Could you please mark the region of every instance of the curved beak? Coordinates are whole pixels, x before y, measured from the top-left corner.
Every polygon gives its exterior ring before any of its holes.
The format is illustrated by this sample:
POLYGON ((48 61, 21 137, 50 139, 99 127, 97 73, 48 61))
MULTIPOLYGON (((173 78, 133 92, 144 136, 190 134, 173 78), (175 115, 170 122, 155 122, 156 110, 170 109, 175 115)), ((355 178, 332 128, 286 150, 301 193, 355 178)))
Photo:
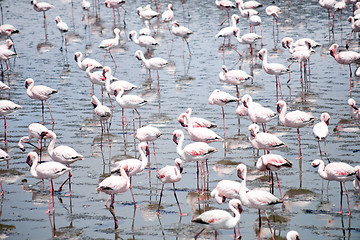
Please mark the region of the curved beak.
POLYGON ((242 175, 240 170, 237 170, 237 175, 241 180, 245 180, 244 179, 242 175))
POLYGON ((174 143, 178 145, 177 137, 175 133, 173 136, 173 139, 174 143))
POLYGON ((32 162, 29 156, 28 155, 26 162, 30 167, 32 166, 32 162))

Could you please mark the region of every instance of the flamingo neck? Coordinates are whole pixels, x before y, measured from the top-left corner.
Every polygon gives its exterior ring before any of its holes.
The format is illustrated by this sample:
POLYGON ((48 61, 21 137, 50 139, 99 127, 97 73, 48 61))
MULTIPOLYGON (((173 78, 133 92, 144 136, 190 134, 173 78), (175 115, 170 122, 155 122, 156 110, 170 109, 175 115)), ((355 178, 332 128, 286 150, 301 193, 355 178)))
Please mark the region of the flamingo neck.
POLYGON ((179 156, 183 159, 185 159, 185 156, 183 148, 184 136, 183 132, 180 136, 180 137, 177 147, 177 152, 179 156))
POLYGON ((280 112, 279 117, 280 122, 284 125, 285 119, 287 108, 286 104, 285 106, 284 104, 281 108, 280 112))
POLYGON ((22 150, 24 147, 23 143, 26 142, 27 142, 31 139, 30 138, 29 136, 23 136, 19 141, 18 145, 22 150))
POLYGON ((236 210, 234 206, 230 204, 230 201, 229 203, 229 209, 233 212, 235 216, 231 218, 231 224, 232 226, 236 226, 236 225, 240 220, 241 215, 240 214, 238 210, 237 209, 236 210))
POLYGON ((236 20, 234 16, 231 18, 231 25, 232 27, 236 27, 237 23, 236 24, 236 20))
POLYGON ((126 180, 126 184, 129 186, 130 185, 129 178, 126 172, 122 166, 120 169, 120 172, 121 176, 120 176, 125 182, 126 180))
POLYGON ((184 116, 186 122, 188 126, 188 132, 192 130, 193 128, 193 122, 192 122, 189 114, 187 113, 185 113, 184 116))
POLYGON ((36 169, 38 165, 38 157, 36 157, 33 161, 31 167, 30 172, 32 176, 36 178, 40 178, 38 174, 37 173, 36 169))
POLYGON ((266 69, 267 69, 268 62, 267 61, 267 56, 268 54, 266 50, 263 56, 263 68, 266 69))
POLYGON ((325 166, 323 161, 320 161, 320 163, 318 167, 318 174, 319 174, 321 178, 326 179, 327 179, 327 174, 325 170, 324 172, 325 166))
POLYGON ((105 88, 107 92, 110 92, 111 90, 111 86, 110 88, 111 84, 110 82, 111 74, 110 72, 106 72, 105 75, 105 88))
POLYGON ((134 42, 134 43, 139 44, 139 40, 138 37, 137 32, 134 32, 134 35, 132 39, 134 42))
POLYGON ((52 159, 52 157, 53 153, 56 140, 56 135, 54 134, 51 135, 51 140, 48 146, 48 153, 52 159))
POLYGON ((144 170, 148 163, 148 158, 145 153, 144 150, 145 149, 139 148, 139 151, 142 161, 141 169, 144 170))

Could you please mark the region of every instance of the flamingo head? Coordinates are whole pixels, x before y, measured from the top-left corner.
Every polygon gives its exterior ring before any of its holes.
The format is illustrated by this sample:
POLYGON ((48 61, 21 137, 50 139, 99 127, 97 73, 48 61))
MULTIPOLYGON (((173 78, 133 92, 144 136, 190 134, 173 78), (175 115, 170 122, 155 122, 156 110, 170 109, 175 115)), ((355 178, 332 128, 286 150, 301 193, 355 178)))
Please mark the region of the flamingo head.
POLYGON ((233 31, 233 35, 236 37, 237 37, 240 31, 239 28, 235 28, 233 31))
POLYGON ((334 56, 335 58, 336 54, 338 48, 338 44, 334 44, 329 48, 330 54, 333 58, 334 56))
POLYGON ((330 115, 327 113, 322 113, 320 119, 321 117, 321 121, 323 121, 327 124, 325 125, 329 125, 330 115))
POLYGON ((37 153, 35 152, 30 152, 27 157, 26 162, 26 163, 31 167, 33 163, 35 158, 37 157, 37 153))
POLYGON ((296 231, 289 231, 286 236, 287 236, 287 239, 300 240, 299 233, 296 231))
POLYGON ((108 0, 106 0, 104 4, 105 4, 105 7, 110 8, 110 1, 108 0))
POLYGON ((355 169, 356 174, 356 178, 359 182, 360 180, 360 166, 357 166, 353 169, 355 169))
POLYGON ((183 172, 182 161, 180 158, 177 158, 175 161, 175 167, 176 165, 179 169, 180 173, 182 173, 183 172))
POLYGON ((250 102, 251 96, 247 94, 243 96, 241 100, 244 106, 244 107, 248 108, 248 102, 250 102))
POLYGON ((55 22, 58 24, 61 20, 60 16, 56 16, 55 22))
POLYGON ((278 113, 281 113, 282 108, 286 105, 285 101, 281 100, 277 102, 277 109, 278 113))
POLYGON ((354 17, 350 16, 348 18, 348 22, 352 23, 354 21, 354 17))
POLYGON ((172 24, 172 26, 179 27, 180 26, 178 22, 177 21, 173 21, 172 24))
POLYGON ((26 78, 25 85, 26 89, 27 88, 32 84, 34 83, 34 80, 30 78, 28 78, 27 80, 26 78))
POLYGON ((178 121, 181 125, 183 127, 188 127, 187 123, 185 123, 185 114, 184 113, 182 114, 178 117, 178 121))
POLYGON ((315 168, 318 167, 320 164, 322 160, 317 159, 315 160, 310 164, 315 168))
POLYGON ((350 98, 348 101, 348 103, 353 109, 358 110, 358 107, 356 107, 356 103, 354 99, 350 98))
POLYGON ((129 38, 132 42, 133 38, 133 37, 136 32, 134 31, 130 31, 129 34, 129 38))
POLYGON ((259 126, 256 124, 251 124, 248 128, 249 132, 250 130, 250 134, 252 137, 256 137, 256 135, 259 131, 259 126))
POLYGON ((13 41, 11 39, 7 39, 6 41, 6 45, 8 49, 12 49, 11 48, 13 45, 13 41))
POLYGON ((106 73, 111 71, 110 67, 104 67, 103 70, 103 77, 107 78, 106 77, 106 73))
POLYGON ((168 7, 170 10, 173 10, 173 5, 171 4, 169 4, 168 7))
POLYGON ((79 56, 80 58, 81 53, 82 52, 77 52, 74 54, 74 58, 77 63, 79 56))
POLYGON ((141 53, 141 50, 139 50, 135 52, 135 56, 139 61, 142 60, 141 55, 142 51, 141 53))
POLYGON ((264 55, 265 51, 264 49, 263 49, 259 51, 258 55, 261 60, 263 60, 264 55))
POLYGON ((227 67, 224 65, 222 65, 222 69, 224 73, 227 73, 228 71, 227 67))
POLYGON ((178 145, 178 138, 180 137, 181 133, 181 131, 179 130, 175 130, 173 133, 173 139, 174 143, 178 145))
POLYGON ((242 180, 244 180, 244 172, 246 168, 247 167, 243 164, 239 164, 237 167, 237 176, 242 180))

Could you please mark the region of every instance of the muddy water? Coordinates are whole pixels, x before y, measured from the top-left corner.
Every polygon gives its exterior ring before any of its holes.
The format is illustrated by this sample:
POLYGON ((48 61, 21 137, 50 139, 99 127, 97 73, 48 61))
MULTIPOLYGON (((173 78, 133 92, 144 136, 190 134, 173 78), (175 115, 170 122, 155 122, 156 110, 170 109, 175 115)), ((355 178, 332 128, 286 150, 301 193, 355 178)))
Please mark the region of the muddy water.
MULTIPOLYGON (((109 174, 111 162, 138 155, 131 125, 132 113, 127 111, 129 125, 126 130, 121 124, 121 111, 116 104, 111 121, 110 135, 102 136, 99 121, 94 115, 90 101, 90 83, 85 73, 78 68, 73 58, 75 52, 80 51, 102 63, 104 52, 97 47, 101 40, 111 38, 114 25, 112 11, 99 4, 99 8, 92 7, 88 14, 83 12, 79 1, 50 1, 57 7, 47 12, 47 36, 45 31, 42 13, 35 12, 29 1, 1 1, 4 23, 14 24, 22 33, 13 36, 18 57, 11 61, 11 71, 6 72, 2 80, 10 85, 11 90, 0 92, 1 99, 10 99, 24 107, 16 113, 8 116, 8 146, 1 145, 13 158, 7 163, 3 162, 1 176, 5 194, 1 201, 1 238, 18 239, 49 239, 54 238, 83 239, 191 239, 202 228, 190 222, 192 218, 204 209, 215 208, 227 209, 227 204, 219 205, 207 195, 197 196, 196 191, 196 163, 185 163, 182 182, 176 183, 177 193, 182 209, 188 216, 180 217, 170 184, 165 186, 160 218, 156 214, 161 186, 155 176, 154 156, 151 156, 152 170, 150 175, 146 169, 140 176, 135 176, 132 183, 136 201, 140 207, 135 209, 129 192, 115 196, 115 213, 119 220, 119 229, 115 231, 113 218, 104 205, 108 196, 95 190, 99 182, 109 174), (45 125, 57 133, 57 145, 63 144, 71 146, 84 156, 85 160, 72 164, 72 197, 66 196, 68 189, 55 196, 56 214, 46 215, 49 189, 47 180, 43 186, 32 177, 25 162, 29 146, 24 153, 17 146, 18 139, 26 134, 29 123, 41 121, 41 102, 27 98, 24 80, 30 77, 36 82, 59 90, 49 101, 55 121, 53 127, 47 113, 45 125), (61 35, 56 28, 55 18, 58 14, 69 26, 67 45, 61 53, 61 35)), ((221 107, 207 104, 210 93, 217 88, 235 95, 235 87, 219 82, 218 75, 224 63, 229 69, 242 69, 255 77, 253 81, 240 86, 240 95, 247 93, 266 107, 276 109, 275 80, 261 69, 261 62, 255 54, 251 57, 247 45, 233 44, 243 55, 242 59, 230 48, 221 49, 222 40, 213 39, 227 13, 217 10, 213 1, 189 1, 189 10, 178 1, 172 2, 176 20, 194 31, 189 42, 193 54, 191 59, 181 39, 170 37, 166 24, 152 21, 160 46, 153 51, 153 56, 165 58, 170 62, 168 67, 160 71, 160 94, 156 89, 156 73, 152 72, 153 83, 149 81, 147 71, 133 55, 140 48, 128 39, 128 31, 141 29, 142 25, 135 8, 149 4, 144 1, 133 1, 126 4, 126 26, 120 21, 121 35, 120 46, 112 52, 118 66, 114 75, 120 79, 130 81, 139 87, 134 93, 148 100, 148 104, 139 109, 143 125, 151 124, 159 128, 163 135, 155 144, 159 167, 172 164, 177 155, 176 146, 172 141, 172 131, 181 127, 177 121, 177 116, 191 106, 194 114, 208 119, 220 126, 214 131, 223 136, 221 107)), ((279 20, 279 33, 273 28, 272 19, 265 14, 265 8, 259 9, 263 23, 263 47, 269 50, 269 62, 288 64, 289 53, 281 47, 279 40, 286 36, 295 38, 310 37, 322 44, 311 57, 311 72, 306 92, 302 92, 298 63, 293 64, 289 88, 285 86, 289 76, 280 76, 284 98, 291 110, 298 109, 313 113, 317 118, 325 111, 331 115, 330 132, 327 142, 327 152, 331 161, 343 161, 354 166, 358 164, 359 124, 349 118, 349 76, 348 67, 339 65, 329 54, 328 48, 335 42, 343 48, 351 30, 346 18, 352 13, 349 5, 343 12, 341 23, 337 12, 334 32, 329 31, 327 13, 314 0, 303 3, 283 1, 276 3, 283 11, 279 20)), ((275 151, 293 162, 293 168, 281 170, 279 174, 286 207, 276 206, 268 210, 277 239, 284 239, 288 230, 298 230, 302 239, 360 239, 359 195, 354 192, 351 182, 347 183, 350 197, 351 217, 334 213, 339 210, 339 184, 331 181, 327 191, 327 182, 322 181, 310 162, 320 156, 311 126, 300 129, 303 158, 299 163, 296 130, 283 127, 275 119, 268 124, 268 130, 277 134, 289 147, 275 151)), ((235 115, 236 103, 226 105, 226 143, 212 143, 219 151, 209 158, 210 175, 206 185, 211 191, 221 179, 237 180, 234 166, 244 162, 249 168, 248 187, 268 189, 268 183, 254 167, 259 154, 252 149, 248 139, 249 119, 235 115)), ((241 232, 244 239, 256 239, 258 235, 258 215, 256 210, 244 208, 241 218, 241 232)), ((360 102, 359 79, 353 78, 352 97, 360 102)), ((232 230, 221 230, 218 239, 231 239, 232 230)), ((246 20, 241 17, 239 25, 242 33, 247 33, 249 28, 246 20)), ((265 223, 261 231, 265 239, 272 238, 265 223)), ((212 240, 214 232, 206 231, 201 236, 212 240)), ((356 39, 351 41, 351 50, 359 51, 356 39)), ((107 55, 106 64, 114 69, 112 59, 107 55)), ((95 86, 95 94, 101 98, 100 88, 95 86)), ((65 177, 54 180, 57 187, 65 177)), ((255 47, 255 52, 261 49, 259 42, 255 47)), ((166 3, 161 3, 161 11, 165 10, 166 3)), ((347 213, 346 199, 344 195, 344 208, 347 213)), ((191 143, 186 134, 185 143, 191 143)), ((104 103, 110 105, 106 97, 104 103)), ((274 195, 279 196, 277 188, 274 195)))

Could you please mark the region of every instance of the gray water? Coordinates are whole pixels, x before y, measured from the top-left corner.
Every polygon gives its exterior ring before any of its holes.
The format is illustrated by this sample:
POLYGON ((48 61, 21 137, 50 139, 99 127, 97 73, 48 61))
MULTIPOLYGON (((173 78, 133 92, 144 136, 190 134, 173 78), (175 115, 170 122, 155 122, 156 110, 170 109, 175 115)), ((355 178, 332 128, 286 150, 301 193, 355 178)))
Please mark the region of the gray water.
MULTIPOLYGON (((153 155, 150 179, 147 169, 140 175, 133 177, 133 189, 139 208, 134 209, 130 192, 115 196, 115 212, 119 220, 119 229, 115 230, 112 215, 103 205, 109 195, 96 192, 97 184, 109 174, 111 162, 139 155, 135 147, 131 121, 131 112, 127 112, 130 123, 127 131, 121 125, 121 111, 116 104, 111 122, 110 136, 102 136, 99 121, 94 115, 90 99, 90 83, 85 73, 78 68, 74 60, 74 53, 80 51, 102 63, 104 52, 97 47, 101 40, 111 38, 114 25, 112 10, 105 8, 102 1, 97 10, 92 6, 87 19, 79 1, 49 1, 57 7, 47 12, 47 41, 42 13, 35 12, 29 1, 1 1, 4 21, 17 27, 21 33, 13 36, 18 57, 11 61, 11 71, 6 72, 2 80, 10 85, 11 90, 0 92, 1 99, 8 99, 24 107, 8 117, 8 146, 1 145, 13 158, 7 163, 2 163, 1 177, 5 192, 1 201, 0 224, 1 238, 21 239, 191 239, 202 229, 190 220, 205 209, 217 208, 228 209, 227 204, 219 205, 207 195, 196 195, 196 163, 185 163, 182 181, 176 183, 177 193, 183 211, 188 216, 180 217, 170 184, 165 186, 160 216, 155 215, 161 186, 155 176, 155 167, 153 155), (49 189, 47 180, 43 187, 31 176, 25 160, 30 147, 23 153, 17 146, 18 139, 26 134, 29 123, 41 121, 41 102, 28 98, 24 85, 25 79, 31 77, 36 82, 59 90, 49 101, 55 121, 53 128, 58 137, 56 145, 64 144, 72 147, 86 158, 72 165, 72 197, 66 196, 68 188, 55 196, 55 214, 47 215, 49 189), (58 14, 70 27, 65 51, 60 52, 61 39, 54 20, 58 14)), ((235 95, 235 87, 220 82, 218 76, 223 63, 230 69, 242 69, 254 76, 254 81, 240 86, 240 95, 250 93, 257 102, 276 110, 275 78, 264 73, 256 53, 261 47, 259 42, 256 46, 253 61, 249 59, 248 46, 235 44, 235 39, 230 40, 244 56, 240 61, 238 54, 229 48, 221 49, 222 40, 213 38, 222 27, 218 25, 226 16, 226 12, 218 10, 213 1, 192 1, 188 3, 190 16, 181 1, 173 1, 175 20, 195 31, 189 41, 193 54, 191 59, 180 38, 171 39, 166 25, 153 20, 153 25, 157 32, 156 38, 161 44, 151 55, 169 60, 169 66, 160 72, 160 94, 156 90, 156 73, 152 72, 154 83, 150 86, 146 70, 133 55, 140 48, 128 39, 128 32, 142 28, 142 23, 135 11, 137 7, 147 5, 147 1, 130 1, 126 5, 126 29, 121 19, 121 45, 112 51, 118 66, 114 75, 118 78, 132 82, 139 87, 134 93, 148 100, 148 104, 139 109, 143 125, 151 124, 159 128, 163 135, 155 144, 159 166, 172 165, 176 156, 176 146, 172 141, 172 131, 181 128, 176 118, 189 107, 193 107, 193 115, 204 117, 218 124, 217 133, 223 135, 221 108, 207 103, 210 93, 217 88, 235 95)), ((329 54, 328 48, 336 41, 343 49, 351 29, 346 17, 351 15, 352 6, 347 6, 340 21, 336 12, 335 33, 329 32, 327 14, 315 0, 304 2, 300 5, 295 1, 275 2, 283 11, 279 20, 279 34, 273 35, 272 18, 265 15, 265 7, 259 9, 263 22, 263 47, 269 50, 269 62, 287 63, 288 53, 278 41, 287 36, 295 38, 310 37, 322 44, 311 57, 310 89, 302 96, 298 63, 292 65, 291 95, 285 84, 289 76, 281 76, 284 98, 291 110, 300 109, 311 113, 318 118, 322 112, 328 112, 331 116, 327 141, 327 152, 331 161, 342 161, 354 166, 359 164, 359 123, 350 119, 348 102, 349 94, 349 67, 339 65, 329 54), (332 130, 339 125, 339 131, 332 130)), ((288 230, 298 230, 302 239, 360 239, 359 195, 354 192, 351 181, 347 183, 350 197, 351 217, 334 213, 339 210, 339 183, 331 182, 327 190, 327 182, 322 180, 310 163, 320 156, 311 126, 301 129, 303 159, 299 165, 296 130, 281 126, 276 119, 268 124, 268 130, 277 134, 289 147, 274 151, 293 162, 293 168, 280 170, 279 175, 285 200, 285 209, 278 205, 267 211, 278 220, 272 219, 271 224, 277 239, 284 239, 288 230)), ((252 149, 248 139, 249 119, 235 115, 236 103, 226 105, 226 143, 212 143, 219 151, 209 158, 210 175, 207 188, 211 191, 222 178, 238 181, 235 170, 236 164, 243 163, 249 167, 248 188, 270 189, 266 179, 254 167, 259 154, 252 149)), ((241 239, 258 239, 258 215, 256 210, 244 208, 241 218, 241 239)), ((353 78, 352 98, 360 102, 359 79, 353 78)), ((220 230, 218 239, 231 239, 232 230, 220 230)), ((249 32, 248 22, 240 18, 241 34, 249 32)), ((263 239, 272 239, 265 222, 262 229, 263 239)), ((214 239, 213 231, 204 231, 201 238, 214 239)), ((351 50, 359 51, 358 41, 351 40, 351 50)), ((106 64, 114 69, 112 59, 107 55, 106 64)), ((50 118, 46 111, 46 126, 51 129, 50 118)), ((54 181, 57 187, 64 180, 64 176, 54 181)), ((100 88, 96 85, 95 94, 100 98, 100 88)), ((342 206, 347 214, 346 196, 342 206)), ((160 6, 161 13, 165 10, 167 2, 160 6)), ((191 143, 186 134, 185 144, 191 143)), ((106 97, 104 103, 110 105, 106 97)), ((277 188, 274 195, 279 196, 277 188)))

